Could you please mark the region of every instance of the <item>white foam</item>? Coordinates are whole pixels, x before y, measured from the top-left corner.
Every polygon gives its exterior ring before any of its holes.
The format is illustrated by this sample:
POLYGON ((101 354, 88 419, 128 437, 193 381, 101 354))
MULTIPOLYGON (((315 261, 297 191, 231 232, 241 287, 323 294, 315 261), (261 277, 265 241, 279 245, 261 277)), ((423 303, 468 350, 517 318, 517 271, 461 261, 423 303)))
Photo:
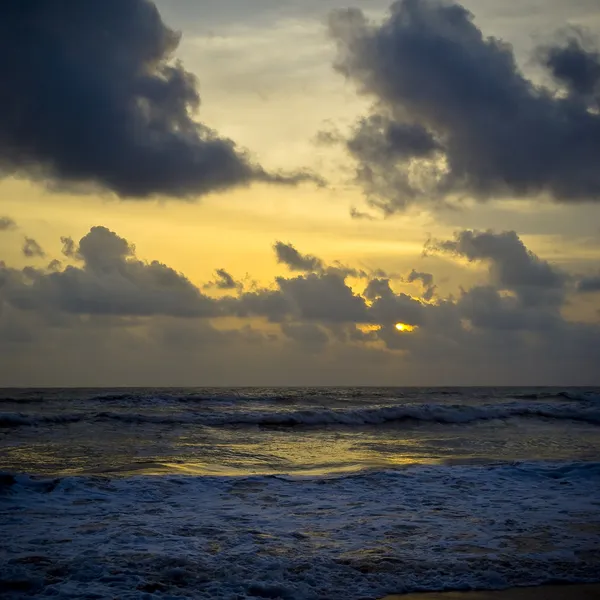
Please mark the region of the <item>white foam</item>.
MULTIPOLYGON (((5 484, 0 495, 0 516, 7 553, 0 559, 0 580, 18 582, 39 597, 47 593, 62 598, 96 593, 97 597, 148 598, 151 591, 163 592, 158 597, 213 599, 263 597, 300 600, 378 598, 388 593, 412 590, 477 587, 488 588, 541 583, 552 578, 587 581, 600 579, 600 510, 596 494, 600 486, 600 463, 524 464, 488 466, 421 466, 393 472, 379 472, 325 479, 270 477, 237 478, 160 476, 116 479, 74 478, 40 481, 24 476, 0 478, 5 484)), ((21 597, 15 590, 6 597, 21 597)))

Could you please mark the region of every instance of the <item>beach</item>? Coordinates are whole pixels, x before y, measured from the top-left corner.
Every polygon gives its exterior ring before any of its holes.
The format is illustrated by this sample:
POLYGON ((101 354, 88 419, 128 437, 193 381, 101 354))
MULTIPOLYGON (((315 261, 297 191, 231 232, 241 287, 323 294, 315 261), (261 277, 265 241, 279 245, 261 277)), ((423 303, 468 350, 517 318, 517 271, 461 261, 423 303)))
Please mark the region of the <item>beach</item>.
POLYGON ((484 591, 462 592, 434 593, 399 595, 388 596, 382 600, 539 600, 597 600, 600 596, 600 585, 571 585, 569 586, 544 586, 529 588, 517 588, 500 591, 484 591))

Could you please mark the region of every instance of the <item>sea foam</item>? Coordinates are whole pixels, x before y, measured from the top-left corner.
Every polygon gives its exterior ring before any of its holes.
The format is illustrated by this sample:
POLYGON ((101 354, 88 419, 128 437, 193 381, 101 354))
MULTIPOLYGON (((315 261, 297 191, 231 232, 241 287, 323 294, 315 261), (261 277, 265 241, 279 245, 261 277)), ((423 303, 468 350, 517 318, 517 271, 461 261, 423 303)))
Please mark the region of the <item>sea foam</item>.
POLYGON ((265 597, 301 600, 350 600, 382 597, 387 593, 420 590, 487 588, 537 584, 549 581, 599 581, 600 566, 600 517, 596 495, 600 485, 600 463, 561 463, 529 462, 488 466, 424 466, 325 478, 267 477, 194 477, 168 476, 117 478, 74 477, 42 479, 16 474, 0 476, 0 509, 6 550, 0 559, 0 586, 8 599, 28 596, 149 598, 156 597, 212 599, 265 597))

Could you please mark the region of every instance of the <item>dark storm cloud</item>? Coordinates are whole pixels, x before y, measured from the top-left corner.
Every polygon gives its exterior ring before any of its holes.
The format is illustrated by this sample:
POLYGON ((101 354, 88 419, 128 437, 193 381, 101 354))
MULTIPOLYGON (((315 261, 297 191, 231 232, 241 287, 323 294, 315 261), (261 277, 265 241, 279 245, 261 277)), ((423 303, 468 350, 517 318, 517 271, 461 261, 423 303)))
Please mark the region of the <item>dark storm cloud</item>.
POLYGON ((309 254, 303 255, 291 244, 286 244, 278 240, 273 247, 275 251, 278 263, 285 264, 290 270, 295 271, 309 272, 320 271, 323 269, 323 262, 318 258, 309 254))
POLYGON ((9 305, 22 310, 32 310, 46 312, 56 311, 78 315, 146 316, 163 315, 182 317, 200 317, 216 315, 217 307, 215 301, 203 295, 186 277, 158 261, 144 262, 136 257, 134 247, 125 239, 104 227, 94 227, 80 240, 77 255, 83 263, 82 267, 68 266, 63 270, 46 272, 28 267, 22 270, 4 268, 2 274, 5 281, 3 288, 4 299, 9 305))
POLYGON ((347 284, 344 277, 334 273, 327 273, 319 274, 311 273, 306 275, 288 279, 280 277, 276 280, 281 292, 289 303, 294 315, 307 320, 319 320, 331 322, 368 322, 368 317, 364 299, 356 295, 347 284))
POLYGON ((236 297, 223 298, 219 303, 224 313, 243 317, 254 316, 263 317, 272 322, 282 322, 291 320, 310 322, 315 321, 332 324, 339 323, 356 323, 369 322, 368 308, 363 297, 354 293, 345 280, 346 273, 333 269, 317 273, 308 273, 295 277, 277 277, 274 282, 278 289, 263 289, 243 293, 236 297))
POLYGON ((22 247, 22 251, 23 255, 30 258, 37 257, 44 257, 46 254, 40 244, 33 238, 25 237, 25 239, 22 247))
POLYGON ((477 231, 465 230, 456 234, 454 240, 440 241, 431 240, 426 245, 426 252, 444 252, 464 257, 471 261, 483 261, 489 264, 492 283, 500 289, 514 291, 525 301, 532 304, 544 302, 561 302, 568 278, 566 274, 529 251, 514 230, 498 233, 490 231, 477 231))
POLYGON ((0 232, 13 230, 17 228, 16 222, 11 218, 6 216, 2 216, 1 218, 0 216, 0 232))
POLYGON ((302 174, 293 176, 269 175, 236 147, 235 143, 193 119, 192 115, 200 104, 196 79, 172 58, 179 42, 179 35, 164 24, 158 11, 150 0, 64 0, 57 2, 42 0, 8 0, 0 4, 0 77, 3 88, 0 97, 0 175, 26 176, 53 184, 83 186, 108 190, 124 198, 146 198, 158 195, 185 197, 196 196, 255 181, 294 183, 307 178, 302 174))
POLYGON ((387 326, 393 326, 397 323, 401 323, 419 326, 423 324, 425 319, 425 307, 420 301, 416 300, 404 293, 396 294, 389 288, 382 287, 379 291, 380 295, 374 299, 369 309, 369 318, 370 322, 387 326))
POLYGON ((391 288, 389 279, 385 278, 375 278, 370 280, 368 284, 363 293, 364 297, 371 301, 372 301, 380 297, 386 296, 393 293, 391 288))
POLYGON ((571 94, 576 95, 588 100, 600 101, 600 54, 592 45, 585 32, 580 29, 573 28, 566 31, 564 42, 560 45, 540 49, 540 58, 556 80, 565 86, 571 94))
POLYGON ((340 49, 335 69, 356 82, 360 92, 374 99, 372 114, 359 122, 346 146, 358 162, 357 177, 372 204, 391 214, 414 202, 443 201, 468 195, 483 200, 493 197, 549 195, 559 202, 600 201, 600 117, 590 96, 597 87, 598 52, 572 42, 544 49, 545 64, 567 89, 564 95, 533 83, 520 72, 511 47, 500 40, 485 36, 473 22, 473 17, 463 6, 434 0, 400 0, 392 5, 389 17, 380 25, 372 24, 358 8, 335 11, 330 18, 330 30, 340 49))

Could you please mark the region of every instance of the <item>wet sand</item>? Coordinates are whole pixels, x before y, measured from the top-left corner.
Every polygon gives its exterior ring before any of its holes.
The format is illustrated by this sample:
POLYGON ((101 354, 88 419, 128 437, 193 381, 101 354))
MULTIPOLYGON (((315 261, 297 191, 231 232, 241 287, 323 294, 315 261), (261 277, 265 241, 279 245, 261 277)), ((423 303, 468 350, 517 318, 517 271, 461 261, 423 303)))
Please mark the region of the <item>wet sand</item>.
POLYGON ((559 585, 522 588, 516 588, 500 591, 442 592, 386 596, 383 600, 600 600, 600 584, 585 585, 559 585))

